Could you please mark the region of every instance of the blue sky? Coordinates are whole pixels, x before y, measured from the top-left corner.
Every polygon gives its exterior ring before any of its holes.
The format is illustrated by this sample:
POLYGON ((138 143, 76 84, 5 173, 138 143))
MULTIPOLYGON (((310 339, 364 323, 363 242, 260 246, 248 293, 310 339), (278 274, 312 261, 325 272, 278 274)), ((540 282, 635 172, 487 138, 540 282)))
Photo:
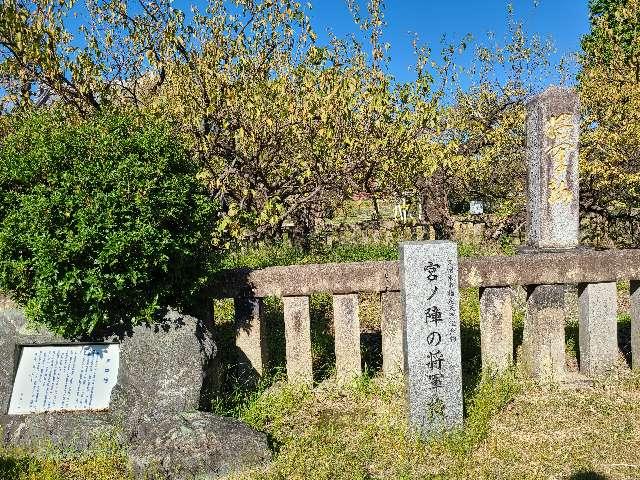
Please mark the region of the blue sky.
MULTIPOLYGON (((507 7, 509 1, 513 6, 516 19, 522 21, 528 34, 537 34, 543 38, 552 38, 557 51, 552 60, 555 64, 564 56, 579 50, 581 36, 589 31, 587 0, 385 0, 385 19, 387 24, 383 41, 391 43, 389 72, 400 82, 413 80, 414 75, 410 68, 415 62, 412 45, 412 36, 416 33, 422 43, 430 46, 435 57, 440 50, 442 36, 446 35, 448 42, 456 42, 470 32, 478 42, 486 39, 489 32, 495 33, 497 41, 504 40, 508 18, 507 7)), ((331 29, 339 38, 358 31, 347 5, 347 0, 311 0, 313 7, 309 13, 314 29, 322 42, 328 38, 327 32, 331 29)), ((78 17, 70 17, 69 27, 76 33, 81 22, 86 21, 86 14, 81 6, 85 2, 79 2, 76 8, 80 8, 78 17)), ((176 0, 174 6, 188 12, 191 4, 202 4, 204 0, 176 0)), ((557 78, 549 77, 543 82, 552 84, 557 78)), ((460 58, 456 63, 464 65, 466 59, 460 58)), ((357 0, 364 8, 367 0, 357 0)), ((77 41, 81 42, 82 35, 78 35, 77 41)))
MULTIPOLYGON (((450 41, 460 40, 466 33, 472 33, 477 40, 485 40, 488 32, 494 32, 498 40, 504 38, 507 21, 507 0, 386 0, 385 18, 387 23, 385 38, 391 45, 391 58, 390 71, 398 81, 409 80, 413 77, 409 67, 414 64, 410 32, 416 33, 422 42, 430 46, 436 54, 440 49, 440 41, 444 33, 450 41)), ((587 0, 539 0, 536 7, 534 0, 512 0, 516 19, 522 20, 528 33, 552 38, 557 51, 553 60, 558 61, 562 56, 579 50, 580 38, 589 30, 587 0)), ((317 33, 324 39, 328 28, 340 36, 354 31, 355 27, 345 0, 314 0, 311 14, 312 22, 317 33)))

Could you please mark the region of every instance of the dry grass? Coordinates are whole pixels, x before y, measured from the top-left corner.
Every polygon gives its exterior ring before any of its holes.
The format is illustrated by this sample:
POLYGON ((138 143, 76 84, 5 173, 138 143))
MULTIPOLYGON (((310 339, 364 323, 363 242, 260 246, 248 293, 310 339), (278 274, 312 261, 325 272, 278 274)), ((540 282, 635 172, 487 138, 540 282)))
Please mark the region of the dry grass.
POLYGON ((428 441, 421 441, 409 433, 405 423, 403 386, 380 379, 361 379, 346 389, 340 389, 331 381, 325 382, 312 391, 281 385, 265 393, 244 412, 245 420, 268 432, 279 449, 272 465, 263 469, 244 473, 234 479, 371 479, 375 478, 412 479, 432 478, 445 479, 625 479, 640 478, 640 394, 637 375, 626 372, 621 378, 586 389, 570 390, 553 387, 536 387, 510 376, 480 384, 467 407, 466 425, 463 430, 428 441))
POLYGON ((100 441, 93 451, 84 453, 72 452, 62 452, 52 448, 48 451, 42 451, 36 455, 20 449, 6 449, 0 446, 0 480, 133 480, 133 475, 125 452, 122 448, 105 439, 100 441))
MULTIPOLYGON (((571 390, 554 387, 538 387, 525 382, 512 373, 501 378, 486 380, 478 386, 466 405, 467 413, 465 429, 426 441, 420 440, 409 432, 406 425, 402 382, 363 377, 340 389, 331 378, 312 389, 278 383, 251 402, 241 415, 247 422, 268 433, 277 452, 272 465, 231 477, 226 480, 299 479, 518 479, 616 480, 640 478, 640 376, 627 371, 591 388, 571 390)), ((17 451, 0 451, 0 477, 4 480, 81 480, 130 478, 123 451, 106 448, 91 455, 67 456, 57 454, 36 458, 17 451)))
POLYGON ((586 473, 590 471, 593 479, 599 475, 611 479, 640 478, 640 459, 637 451, 640 446, 640 396, 638 392, 616 388, 569 391, 530 391, 518 397, 510 407, 491 421, 491 435, 474 453, 469 462, 469 474, 482 478, 519 478, 534 479, 589 478, 586 473))

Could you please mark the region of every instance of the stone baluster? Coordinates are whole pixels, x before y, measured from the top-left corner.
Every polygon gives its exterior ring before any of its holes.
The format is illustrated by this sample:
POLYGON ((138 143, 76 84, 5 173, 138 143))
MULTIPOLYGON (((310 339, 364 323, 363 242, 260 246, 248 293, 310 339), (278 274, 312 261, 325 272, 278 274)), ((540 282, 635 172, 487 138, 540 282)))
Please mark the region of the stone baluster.
POLYGON ((562 381, 565 376, 565 346, 564 323, 565 318, 564 307, 564 285, 535 285, 527 287, 527 309, 523 334, 523 362, 526 369, 533 378, 543 382, 555 382, 562 381))
POLYGON ((295 297, 283 297, 284 309, 285 335, 286 349, 286 364, 288 380, 292 383, 302 383, 311 384, 313 380, 310 315, 309 306, 309 297, 305 296, 299 296, 295 297))
POLYGON ((615 282, 579 284, 579 333, 580 369, 582 373, 592 376, 599 376, 607 373, 614 365, 618 354, 617 337, 617 291, 615 282))
POLYGON ((262 376, 266 372, 267 362, 267 354, 266 338, 264 329, 263 308, 263 300, 260 298, 234 298, 235 321, 236 337, 235 341, 237 349, 239 366, 245 371, 258 377, 262 376))
POLYGON ((381 325, 382 342, 383 370, 385 376, 390 377, 395 376, 404 371, 403 321, 403 315, 401 293, 397 291, 388 291, 381 294, 381 308, 382 312, 381 325))
POLYGON ((483 369, 494 372, 503 372, 513 363, 513 321, 511 287, 499 287, 497 288, 480 288, 480 314, 481 348, 482 363, 483 369))
POLYGON ((344 382, 352 379, 362 374, 361 365, 360 330, 358 294, 349 294, 347 295, 333 295, 333 313, 335 337, 336 373, 338 382, 344 382))

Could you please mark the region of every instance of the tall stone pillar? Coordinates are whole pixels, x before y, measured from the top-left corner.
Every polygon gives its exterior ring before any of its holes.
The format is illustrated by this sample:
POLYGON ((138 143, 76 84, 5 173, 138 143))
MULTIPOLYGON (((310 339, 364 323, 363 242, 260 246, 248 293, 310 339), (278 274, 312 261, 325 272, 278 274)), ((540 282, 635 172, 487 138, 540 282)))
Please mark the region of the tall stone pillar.
POLYGON ((527 247, 532 250, 560 251, 577 247, 579 243, 579 189, 578 166, 579 116, 579 101, 576 93, 569 89, 557 87, 551 87, 528 102, 527 107, 526 133, 528 178, 527 223, 527 247))
MULTIPOLYGON (((530 100, 527 105, 526 133, 528 178, 527 219, 527 244, 521 251, 522 255, 565 251, 579 247, 579 190, 578 167, 579 113, 579 100, 574 90, 558 87, 551 87, 530 100)), ((524 363, 534 378, 543 381, 561 381, 564 376, 565 357, 564 350, 564 285, 532 285, 528 287, 527 312, 525 322, 523 348, 524 363)))

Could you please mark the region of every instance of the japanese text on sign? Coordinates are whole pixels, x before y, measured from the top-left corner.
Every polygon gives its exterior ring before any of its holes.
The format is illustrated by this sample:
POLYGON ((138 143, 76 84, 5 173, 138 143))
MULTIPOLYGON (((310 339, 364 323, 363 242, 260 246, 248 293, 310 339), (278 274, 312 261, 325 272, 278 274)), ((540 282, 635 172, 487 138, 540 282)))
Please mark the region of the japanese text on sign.
POLYGON ((119 363, 119 345, 115 344, 101 345, 88 345, 42 346, 26 346, 22 348, 22 353, 16 374, 8 414, 25 414, 52 411, 91 410, 101 410, 109 407, 111 391, 117 382, 119 363))

